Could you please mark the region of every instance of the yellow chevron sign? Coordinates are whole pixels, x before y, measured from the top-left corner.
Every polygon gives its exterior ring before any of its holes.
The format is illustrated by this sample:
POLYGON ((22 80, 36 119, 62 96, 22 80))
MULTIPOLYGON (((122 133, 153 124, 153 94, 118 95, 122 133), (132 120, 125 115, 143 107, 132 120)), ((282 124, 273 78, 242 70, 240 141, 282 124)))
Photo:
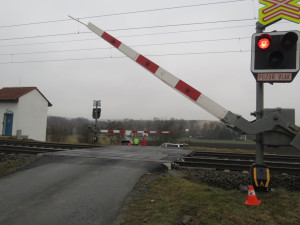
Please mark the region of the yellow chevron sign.
POLYGON ((280 18, 288 20, 293 22, 300 23, 300 4, 298 4, 299 0, 259 0, 260 3, 265 5, 264 7, 260 8, 259 13, 259 22, 264 25, 268 24, 280 18))

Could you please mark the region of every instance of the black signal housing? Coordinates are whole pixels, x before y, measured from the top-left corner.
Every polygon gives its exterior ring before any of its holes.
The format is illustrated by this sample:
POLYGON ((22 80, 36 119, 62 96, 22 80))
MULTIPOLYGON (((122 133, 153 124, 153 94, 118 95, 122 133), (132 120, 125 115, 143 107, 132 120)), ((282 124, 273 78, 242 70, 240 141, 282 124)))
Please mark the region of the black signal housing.
POLYGON ((280 31, 282 32, 255 33, 252 37, 251 64, 251 70, 253 74, 257 81, 266 82, 291 82, 295 77, 299 70, 299 31, 280 31))

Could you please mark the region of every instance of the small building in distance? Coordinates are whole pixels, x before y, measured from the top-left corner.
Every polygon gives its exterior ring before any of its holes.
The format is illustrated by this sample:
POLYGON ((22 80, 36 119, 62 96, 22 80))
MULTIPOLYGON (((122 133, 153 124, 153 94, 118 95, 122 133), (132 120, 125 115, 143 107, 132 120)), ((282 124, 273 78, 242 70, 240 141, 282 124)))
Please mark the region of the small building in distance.
POLYGON ((6 136, 27 137, 30 139, 41 141, 45 141, 46 139, 47 118, 48 108, 52 106, 52 105, 44 95, 39 91, 37 87, 6 87, 1 89, 0 90, 0 130, 2 136, 6 136))

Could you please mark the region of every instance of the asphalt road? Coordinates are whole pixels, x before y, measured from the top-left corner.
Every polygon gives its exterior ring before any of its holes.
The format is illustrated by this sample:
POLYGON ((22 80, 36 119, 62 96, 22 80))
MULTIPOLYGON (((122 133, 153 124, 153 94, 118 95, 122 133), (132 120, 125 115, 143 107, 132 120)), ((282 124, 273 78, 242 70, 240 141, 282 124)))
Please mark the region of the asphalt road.
POLYGON ((171 162, 178 158, 183 154, 187 154, 188 150, 172 149, 164 149, 157 147, 115 146, 93 149, 70 150, 54 153, 48 153, 35 163, 23 170, 0 179, 0 225, 112 225, 119 214, 122 203, 138 181, 145 173, 157 170, 163 168, 163 163, 171 162))

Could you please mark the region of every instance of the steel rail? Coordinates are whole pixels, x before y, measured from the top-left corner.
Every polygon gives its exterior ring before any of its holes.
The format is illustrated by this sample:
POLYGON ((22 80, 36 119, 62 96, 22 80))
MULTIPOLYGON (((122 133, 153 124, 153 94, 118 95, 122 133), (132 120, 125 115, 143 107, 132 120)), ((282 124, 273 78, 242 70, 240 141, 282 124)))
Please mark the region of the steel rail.
MULTIPOLYGON (((222 159, 210 158, 204 157, 206 158, 192 157, 183 157, 179 160, 187 162, 200 162, 200 163, 204 162, 217 163, 233 164, 233 165, 237 163, 240 164, 251 166, 254 162, 255 164, 255 160, 240 160, 222 159)), ((293 163, 281 162, 265 161, 265 164, 269 167, 280 167, 295 168, 299 168, 300 170, 300 163, 293 163)))
MULTIPOLYGON (((194 162, 176 161, 172 163, 172 168, 176 169, 185 168, 196 168, 200 169, 204 168, 211 169, 223 170, 240 171, 249 171, 250 169, 249 165, 241 164, 240 165, 237 161, 236 164, 226 164, 226 162, 222 163, 216 163, 202 162, 204 163, 194 162)), ((300 173, 300 169, 298 168, 278 167, 273 167, 269 166, 268 168, 270 169, 271 173, 278 174, 282 174, 284 173, 292 175, 299 175, 300 173)))
MULTIPOLYGON (((221 154, 221 158, 216 157, 217 154, 214 154, 213 157, 196 157, 186 156, 181 158, 177 160, 172 163, 172 168, 178 169, 187 167, 194 168, 205 168, 221 170, 242 171, 250 171, 250 166, 253 164, 254 160, 242 160, 237 158, 233 159, 224 158, 227 154, 221 154)), ((293 175, 300 175, 300 163, 295 163, 272 161, 265 161, 266 164, 272 173, 276 174, 280 174, 285 173, 293 175)))
POLYGON ((61 143, 47 142, 29 141, 11 140, 4 139, 0 139, 0 145, 6 145, 25 146, 32 146, 50 148, 54 148, 71 149, 75 149, 90 148, 99 147, 101 146, 82 144, 69 144, 61 143))
MULTIPOLYGON (((255 159, 255 154, 243 153, 231 153, 219 152, 199 151, 194 151, 188 156, 195 157, 204 157, 202 156, 210 157, 214 157, 232 159, 239 159, 243 160, 243 159, 247 160, 255 159)), ((299 156, 283 155, 264 155, 265 160, 269 161, 288 162, 300 162, 300 158, 299 156)))
POLYGON ((4 145, 0 145, 0 152, 11 153, 23 153, 36 154, 41 153, 52 152, 63 151, 67 149, 51 148, 36 147, 26 146, 4 145))

